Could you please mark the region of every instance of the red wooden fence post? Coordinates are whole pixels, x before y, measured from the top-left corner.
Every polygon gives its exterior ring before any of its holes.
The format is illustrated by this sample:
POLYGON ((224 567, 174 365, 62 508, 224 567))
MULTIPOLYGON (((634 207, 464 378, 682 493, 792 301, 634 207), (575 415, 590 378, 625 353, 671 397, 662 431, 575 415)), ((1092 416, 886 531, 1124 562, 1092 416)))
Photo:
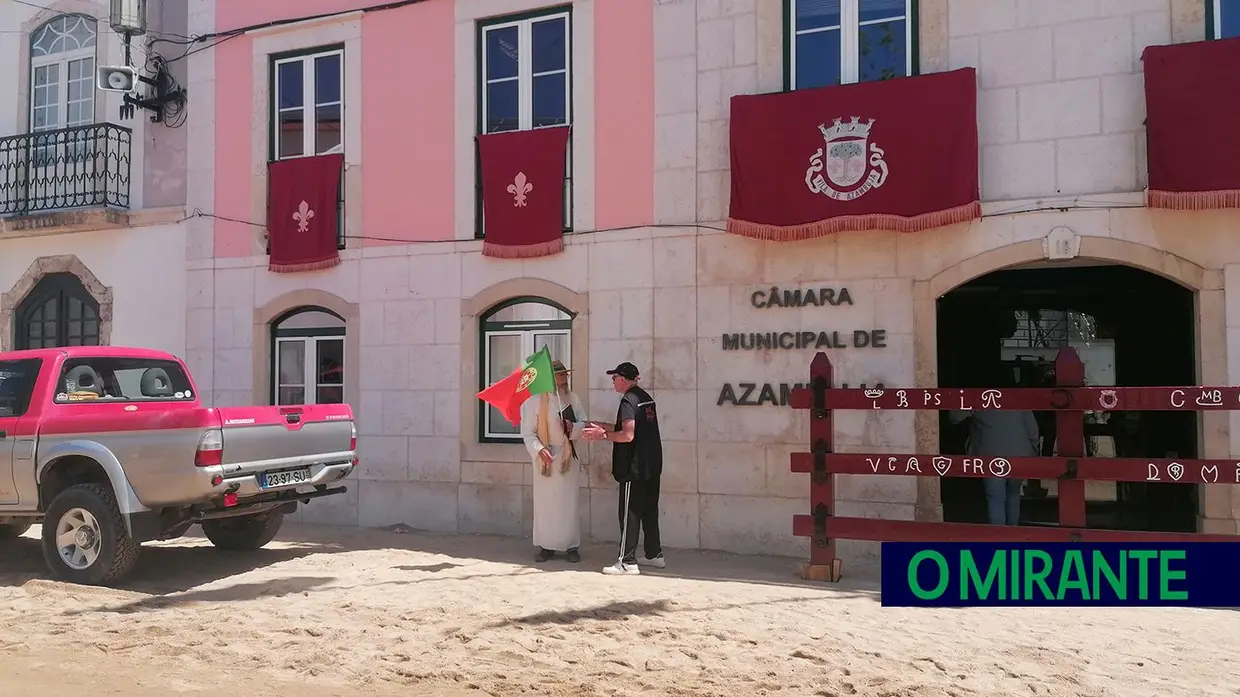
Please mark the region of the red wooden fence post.
POLYGON ((833 490, 833 474, 828 473, 825 456, 833 451, 833 429, 831 411, 826 408, 826 394, 832 383, 832 366, 825 352, 818 352, 810 364, 810 378, 809 387, 814 395, 810 411, 810 450, 813 460, 810 491, 810 512, 813 519, 813 532, 810 538, 810 561, 801 564, 800 576, 808 580, 836 582, 840 580, 842 563, 835 555, 835 542, 831 535, 829 523, 834 509, 833 490))
MULTIPOLYGON (((1060 527, 1086 528, 1085 490, 1085 480, 1078 478, 1075 460, 1069 460, 1067 468, 1058 481, 1058 523, 1060 527)), ((1084 457, 1084 410, 1061 411, 1056 411, 1056 448, 1059 457, 1076 458, 1084 457)), ((1073 347, 1064 347, 1058 353, 1055 363, 1056 385, 1060 387, 1076 387, 1084 384, 1084 365, 1073 347)))

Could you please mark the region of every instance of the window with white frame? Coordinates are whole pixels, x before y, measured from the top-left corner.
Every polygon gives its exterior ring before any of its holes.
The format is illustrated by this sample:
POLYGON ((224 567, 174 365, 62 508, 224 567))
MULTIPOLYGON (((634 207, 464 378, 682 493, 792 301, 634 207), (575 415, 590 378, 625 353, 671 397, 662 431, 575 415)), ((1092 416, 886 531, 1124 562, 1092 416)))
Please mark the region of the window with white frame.
POLYGON ((344 152, 343 105, 344 85, 343 68, 344 50, 340 47, 277 55, 272 57, 273 69, 272 102, 273 160, 344 152))
MULTIPOLYGON (((572 123, 571 66, 571 12, 567 9, 553 9, 518 16, 502 17, 479 23, 478 86, 479 132, 483 134, 567 125, 572 123)), ((571 201, 572 147, 570 136, 567 158, 564 195, 565 203, 565 230, 569 227, 572 217, 571 201)), ((481 220, 481 199, 479 194, 479 220, 481 220)))
POLYGON ((95 65, 97 41, 96 19, 85 15, 66 14, 55 17, 39 27, 30 35, 30 129, 31 133, 94 123, 95 65))
MULTIPOLYGON (((271 60, 270 121, 271 140, 270 155, 272 161, 292 158, 343 153, 345 146, 343 125, 344 109, 344 47, 332 46, 272 55, 271 60)), ((344 202, 344 176, 342 170, 337 207, 337 247, 345 249, 344 202)))
POLYGON ((316 307, 302 307, 287 313, 273 324, 272 363, 272 400, 275 405, 335 404, 344 402, 344 344, 346 331, 344 320, 328 310, 316 307))
POLYGON ((1209 38, 1215 39, 1240 37, 1240 0, 1209 0, 1211 7, 1210 19, 1209 23, 1210 27, 1209 38))
POLYGON ((789 89, 801 89, 885 79, 912 75, 914 67, 916 0, 785 0, 787 12, 787 85, 789 89))
MULTIPOLYGON (((481 323, 481 339, 482 359, 479 390, 509 376, 533 353, 547 347, 553 360, 560 360, 571 370, 571 330, 572 316, 563 308, 545 299, 524 297, 502 302, 484 313, 481 323)), ((519 427, 508 422, 498 410, 480 400, 480 435, 482 441, 512 442, 520 440, 519 427)))
MULTIPOLYGON (((95 18, 79 14, 64 14, 53 18, 30 33, 30 61, 29 130, 31 134, 94 124, 95 72, 97 41, 97 24, 95 18)), ((51 165, 58 158, 77 160, 85 155, 87 141, 92 134, 76 132, 49 134, 38 138, 31 158, 41 166, 51 165)))

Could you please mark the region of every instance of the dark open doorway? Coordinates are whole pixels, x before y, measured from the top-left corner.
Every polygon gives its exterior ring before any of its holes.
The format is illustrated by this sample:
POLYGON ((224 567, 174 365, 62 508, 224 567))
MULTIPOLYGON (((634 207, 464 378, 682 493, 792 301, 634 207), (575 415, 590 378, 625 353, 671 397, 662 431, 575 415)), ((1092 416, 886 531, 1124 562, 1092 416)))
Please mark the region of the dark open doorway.
MULTIPOLYGON (((1110 386, 1192 385, 1196 383, 1195 298, 1191 290, 1153 274, 1126 266, 1081 266, 1006 270, 982 276, 945 294, 938 302, 938 375, 942 387, 989 387, 988 378, 1000 364, 1024 387, 1054 384, 1053 361, 1060 347, 1074 345, 1085 363, 1087 384, 1110 386)), ((1091 527, 1135 530, 1196 531, 1197 494, 1195 485, 1167 483, 1093 483, 1087 483, 1087 524, 1091 527)), ((1198 457, 1198 432, 1196 412, 1115 412, 1102 415, 1087 415, 1087 453, 1094 457, 1198 457)), ((945 522, 987 522, 981 478, 943 478, 941 487, 945 522)), ((1029 480, 1023 488, 1021 524, 1055 524, 1057 520, 1056 482, 1029 480)), ((967 426, 950 424, 945 411, 940 414, 940 449, 944 454, 964 454, 967 426)), ((1054 415, 1049 412, 1036 414, 1043 440, 1042 456, 1054 453, 1054 415)))

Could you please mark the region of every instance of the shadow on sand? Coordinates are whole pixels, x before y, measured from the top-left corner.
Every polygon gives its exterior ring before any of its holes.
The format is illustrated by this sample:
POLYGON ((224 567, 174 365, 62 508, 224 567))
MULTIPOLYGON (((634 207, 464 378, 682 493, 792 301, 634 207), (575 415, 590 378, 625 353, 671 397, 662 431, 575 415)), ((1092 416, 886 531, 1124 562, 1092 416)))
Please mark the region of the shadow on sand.
MULTIPOLYGON (((581 545, 582 562, 572 564, 559 557, 543 563, 536 563, 533 558, 536 551, 528 538, 493 535, 460 535, 419 531, 400 524, 383 528, 339 528, 300 524, 287 526, 281 534, 280 540, 336 551, 405 550, 447 557, 429 564, 395 566, 396 570, 434 573, 460 566, 465 559, 521 566, 535 572, 555 572, 560 571, 597 572, 616 560, 616 543, 592 542, 581 545)), ((840 592, 878 600, 878 570, 875 564, 858 563, 850 569, 846 565, 844 580, 831 584, 800 579, 796 571, 802 559, 770 555, 742 555, 712 551, 667 549, 668 568, 641 567, 642 575, 723 582, 786 586, 840 592)))
MULTIPOLYGON (((560 558, 536 564, 530 539, 495 535, 458 535, 419 531, 400 525, 377 529, 334 527, 287 523, 274 546, 246 554, 215 550, 196 528, 178 542, 144 544, 136 569, 116 588, 150 596, 108 609, 112 613, 164 608, 191 602, 238 601, 257 597, 309 592, 332 583, 325 575, 299 576, 206 589, 202 586, 312 555, 399 551, 434 555, 438 558, 376 568, 375 582, 358 585, 358 589, 465 581, 480 576, 512 576, 547 573, 596 573, 616 559, 616 543, 590 542, 581 546, 582 561, 574 565, 560 558), (457 570, 481 561, 518 567, 510 570, 479 569, 477 574, 460 574, 457 570), (392 570, 408 577, 392 579, 392 570)), ((798 587, 817 593, 829 591, 839 597, 859 597, 878 601, 877 570, 860 565, 839 584, 804 581, 795 574, 800 558, 763 555, 741 555, 710 551, 668 549, 666 569, 642 567, 642 576, 798 587)), ((0 543, 0 586, 19 586, 31 581, 50 579, 35 528, 26 537, 0 543)), ((624 603, 582 612, 621 614, 659 613, 669 610, 664 600, 645 604, 624 603)), ((538 622, 537 616, 515 621, 538 622)), ((572 621, 552 618, 545 621, 572 621)))
MULTIPOLYGON (((298 543, 243 553, 219 551, 207 544, 191 545, 146 544, 142 547, 137 565, 129 577, 115 587, 119 589, 150 594, 175 593, 272 565, 317 554, 347 551, 336 546, 310 543, 298 543)), ((44 559, 40 542, 36 537, 25 536, 17 539, 0 542, 0 586, 20 586, 32 580, 48 580, 52 578, 44 559)), ((36 534, 34 529, 28 535, 36 534)))

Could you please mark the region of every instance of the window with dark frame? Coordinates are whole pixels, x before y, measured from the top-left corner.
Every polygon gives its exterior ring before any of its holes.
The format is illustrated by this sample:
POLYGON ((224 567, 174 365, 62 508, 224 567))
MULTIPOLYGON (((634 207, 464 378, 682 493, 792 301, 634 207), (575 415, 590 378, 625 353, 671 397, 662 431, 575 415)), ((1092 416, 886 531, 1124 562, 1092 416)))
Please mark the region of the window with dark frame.
POLYGON ((1240 0, 1207 0, 1207 39, 1216 39, 1240 37, 1240 0))
POLYGON ((100 328, 99 306, 78 277, 70 272, 46 274, 30 291, 15 311, 15 345, 19 350, 71 346, 94 346, 100 344, 100 328))
MULTIPOLYGON (((269 157, 271 161, 300 157, 341 153, 345 151, 344 128, 344 46, 330 46, 272 55, 270 71, 270 133, 269 157)), ((337 248, 345 249, 345 180, 342 168, 337 205, 337 248)))
MULTIPOLYGON (((547 346, 553 360, 560 360, 571 370, 571 335, 572 315, 564 308, 546 299, 534 297, 518 297, 499 303, 482 315, 480 330, 480 360, 479 391, 511 374, 530 355, 547 346)), ((481 442, 520 442, 519 427, 511 424, 494 407, 479 400, 479 437, 481 442)))
POLYGON ((343 319, 326 308, 307 306, 290 311, 272 323, 271 358, 271 400, 274 405, 330 404, 344 403, 346 326, 343 319))
POLYGON ((785 0, 785 88, 795 90, 915 75, 916 57, 916 0, 785 0))
MULTIPOLYGON (((477 84, 478 134, 484 134, 572 124, 572 33, 571 8, 563 7, 479 21, 477 32, 477 84)), ((564 231, 572 230, 572 137, 570 133, 566 157, 564 193, 564 231)), ((479 163, 476 152, 476 237, 484 237, 484 226, 479 163)))

